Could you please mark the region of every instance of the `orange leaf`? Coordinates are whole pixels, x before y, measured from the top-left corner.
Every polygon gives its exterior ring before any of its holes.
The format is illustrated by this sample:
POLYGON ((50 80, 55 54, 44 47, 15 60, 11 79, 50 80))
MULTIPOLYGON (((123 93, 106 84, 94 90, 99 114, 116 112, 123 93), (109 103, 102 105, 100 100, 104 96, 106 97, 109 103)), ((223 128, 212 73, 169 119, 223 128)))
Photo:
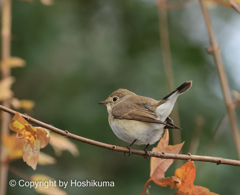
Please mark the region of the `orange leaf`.
MULTIPOLYGON (((171 159, 164 159, 153 157, 151 158, 150 173, 150 177, 156 184, 161 185, 160 181, 163 177, 164 179, 165 173, 170 166, 173 162, 175 160, 171 159)), ((182 147, 184 143, 175 145, 168 145, 169 141, 169 135, 168 130, 166 130, 164 135, 158 144, 157 147, 152 149, 153 152, 161 152, 173 154, 178 154, 182 147)))
POLYGON ((167 187, 165 186, 169 185, 171 186, 171 190, 172 189, 178 188, 175 186, 180 183, 181 183, 181 179, 180 181, 177 177, 173 176, 172 177, 164 178, 159 181, 161 182, 156 183, 159 185, 163 187, 167 187))
MULTIPOLYGON (((165 173, 170 166, 173 162, 175 160, 171 159, 164 159, 153 157, 151 157, 150 170, 150 178, 146 183, 144 186, 142 193, 143 194, 149 182, 152 181, 158 185, 165 187, 167 184, 168 186, 170 181, 171 184, 171 179, 167 180, 169 181, 165 181, 167 183, 163 183, 162 180, 165 176, 165 173)), ((169 135, 168 130, 166 130, 164 135, 161 139, 157 146, 157 147, 152 149, 153 152, 161 152, 174 154, 178 154, 182 147, 184 143, 184 142, 180 144, 174 145, 168 145, 169 141, 169 135)), ((172 179, 172 181, 179 182, 177 179, 172 179)))
POLYGON ((24 140, 23 153, 23 160, 30 166, 35 170, 36 168, 39 156, 40 148, 43 148, 48 144, 50 137, 49 131, 47 129, 39 127, 34 127, 28 123, 25 119, 21 117, 21 115, 17 112, 9 126, 11 130, 12 130, 23 135, 24 140))
POLYGON ((178 178, 181 182, 176 184, 176 186, 178 189, 178 190, 177 194, 196 195, 216 195, 216 193, 213 193, 211 192, 206 188, 199 186, 194 186, 194 182, 196 174, 196 172, 194 164, 192 161, 190 161, 186 163, 180 168, 175 171, 174 176, 178 178))

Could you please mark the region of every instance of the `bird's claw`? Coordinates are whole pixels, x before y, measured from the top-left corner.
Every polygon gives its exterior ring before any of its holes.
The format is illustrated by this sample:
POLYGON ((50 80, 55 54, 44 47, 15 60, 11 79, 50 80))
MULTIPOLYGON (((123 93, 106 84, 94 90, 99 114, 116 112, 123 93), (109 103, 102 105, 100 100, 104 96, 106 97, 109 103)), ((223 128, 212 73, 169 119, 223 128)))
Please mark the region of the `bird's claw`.
MULTIPOLYGON (((128 145, 127 148, 129 149, 129 153, 128 155, 129 157, 132 153, 131 154, 131 149, 128 145)), ((125 152, 124 151, 124 156, 127 157, 125 152)))
POLYGON ((143 150, 145 151, 145 155, 143 156, 145 160, 146 158, 147 160, 148 154, 148 152, 146 148, 143 150))
POLYGON ((148 156, 148 152, 147 149, 149 145, 148 143, 144 149, 145 153, 144 158, 145 160, 148 156))

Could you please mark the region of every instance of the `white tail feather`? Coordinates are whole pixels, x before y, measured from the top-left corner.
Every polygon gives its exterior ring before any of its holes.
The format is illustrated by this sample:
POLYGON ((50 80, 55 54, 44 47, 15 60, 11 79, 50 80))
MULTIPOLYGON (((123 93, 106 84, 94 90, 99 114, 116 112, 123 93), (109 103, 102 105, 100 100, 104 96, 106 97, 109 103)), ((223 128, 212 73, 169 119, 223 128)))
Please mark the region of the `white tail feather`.
POLYGON ((170 114, 179 95, 178 91, 174 93, 170 96, 168 98, 165 102, 157 107, 156 112, 156 113, 159 117, 161 121, 165 121, 166 119, 170 114))

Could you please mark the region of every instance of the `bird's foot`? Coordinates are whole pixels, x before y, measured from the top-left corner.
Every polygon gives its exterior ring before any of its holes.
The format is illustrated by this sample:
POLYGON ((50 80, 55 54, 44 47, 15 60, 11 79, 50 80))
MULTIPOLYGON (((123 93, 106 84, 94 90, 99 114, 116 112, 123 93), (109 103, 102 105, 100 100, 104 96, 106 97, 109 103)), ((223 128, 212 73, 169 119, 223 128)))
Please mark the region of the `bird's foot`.
MULTIPOLYGON (((127 146, 128 150, 129 148, 129 152, 128 156, 131 156, 132 152, 131 154, 131 150, 130 146, 127 146)), ((124 156, 127 157, 125 152, 124 151, 124 156)))
MULTIPOLYGON (((132 153, 131 152, 131 148, 130 147, 138 140, 136 139, 128 146, 127 147, 129 150, 129 155, 128 155, 129 157, 132 153)), ((125 158, 126 156, 125 151, 124 153, 125 158)))
POLYGON ((145 153, 146 154, 142 157, 144 157, 145 160, 148 156, 148 152, 147 149, 149 145, 148 143, 144 149, 145 153))

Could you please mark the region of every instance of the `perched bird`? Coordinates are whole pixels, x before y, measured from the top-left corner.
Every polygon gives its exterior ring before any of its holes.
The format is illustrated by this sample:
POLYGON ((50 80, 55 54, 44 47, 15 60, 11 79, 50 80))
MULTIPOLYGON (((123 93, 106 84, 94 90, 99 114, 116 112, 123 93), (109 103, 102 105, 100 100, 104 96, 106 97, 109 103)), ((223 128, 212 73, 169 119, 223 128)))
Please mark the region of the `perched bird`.
POLYGON ((117 137, 126 142, 131 143, 127 148, 129 149, 129 153, 131 154, 130 146, 134 144, 141 145, 147 145, 145 149, 146 152, 147 147, 157 142, 161 138, 165 128, 182 129, 173 124, 173 120, 169 116, 179 95, 187 91, 192 85, 192 81, 187 81, 181 85, 175 90, 161 100, 159 101, 148 97, 140 96, 126 89, 119 89, 113 92, 105 101, 99 102, 99 104, 106 105, 109 116, 108 115, 108 120, 111 128, 117 137))

